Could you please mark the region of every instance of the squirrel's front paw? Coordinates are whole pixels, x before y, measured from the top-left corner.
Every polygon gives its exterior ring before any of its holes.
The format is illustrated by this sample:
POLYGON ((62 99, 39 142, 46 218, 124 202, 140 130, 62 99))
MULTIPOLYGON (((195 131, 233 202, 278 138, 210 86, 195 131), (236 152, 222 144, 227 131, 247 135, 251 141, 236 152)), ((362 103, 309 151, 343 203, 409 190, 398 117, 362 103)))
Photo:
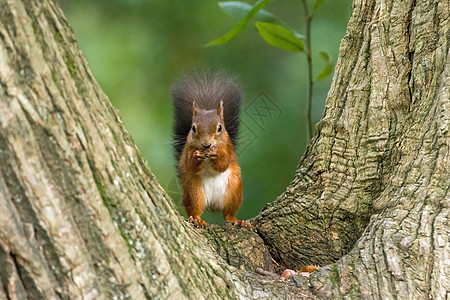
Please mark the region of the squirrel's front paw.
POLYGON ((216 159, 218 154, 218 151, 216 147, 211 147, 211 149, 206 153, 206 157, 212 159, 216 159))
POLYGON ((207 158, 204 152, 199 150, 195 150, 197 151, 194 151, 193 156, 195 159, 199 161, 204 160, 207 158))
POLYGON ((194 226, 199 228, 206 229, 208 224, 199 217, 195 217, 191 216, 188 219, 188 221, 194 225, 194 226))

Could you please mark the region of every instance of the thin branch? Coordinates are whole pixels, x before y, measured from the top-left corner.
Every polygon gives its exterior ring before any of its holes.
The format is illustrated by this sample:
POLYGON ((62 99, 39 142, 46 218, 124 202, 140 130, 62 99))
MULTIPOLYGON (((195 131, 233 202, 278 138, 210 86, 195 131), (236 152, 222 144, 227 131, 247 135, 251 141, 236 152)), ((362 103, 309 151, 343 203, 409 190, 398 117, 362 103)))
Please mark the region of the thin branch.
POLYGON ((312 65, 311 50, 311 17, 309 13, 307 2, 306 0, 302 0, 303 5, 304 9, 305 23, 305 52, 307 59, 308 78, 307 97, 307 107, 306 111, 307 127, 307 140, 309 141, 313 134, 313 126, 311 116, 312 105, 313 83, 312 65))

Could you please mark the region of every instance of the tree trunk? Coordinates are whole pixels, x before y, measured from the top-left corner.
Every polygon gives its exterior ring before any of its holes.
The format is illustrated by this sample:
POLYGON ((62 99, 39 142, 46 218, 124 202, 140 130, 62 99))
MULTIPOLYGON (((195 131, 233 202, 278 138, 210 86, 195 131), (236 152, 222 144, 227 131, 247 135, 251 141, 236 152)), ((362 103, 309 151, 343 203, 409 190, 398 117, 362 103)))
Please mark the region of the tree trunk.
POLYGON ((445 299, 450 293, 449 226, 448 222, 450 173, 450 85, 448 1, 374 1, 355 1, 347 32, 342 42, 334 80, 328 96, 325 114, 292 182, 283 195, 266 207, 254 221, 272 256, 284 267, 297 268, 302 264, 336 262, 307 277, 294 276, 287 282, 275 276, 263 277, 253 272, 256 267, 270 268, 270 257, 259 236, 247 230, 215 225, 203 236, 184 221, 149 169, 115 110, 94 79, 61 11, 53 1, 0 1, 0 209, 0 299, 84 298, 91 299, 184 299, 215 299, 344 298, 384 298, 445 299), (246 249, 260 249, 245 262, 246 249))
POLYGON ((286 266, 297 267, 310 263, 321 264, 327 261, 338 261, 327 270, 309 279, 317 294, 333 298, 354 295, 377 299, 386 298, 447 299, 450 295, 449 223, 450 147, 450 31, 449 16, 450 6, 448 1, 358 1, 354 2, 353 12, 346 35, 342 41, 332 86, 328 96, 324 116, 316 128, 317 132, 300 163, 295 177, 287 189, 275 202, 268 205, 256 219, 258 229, 276 259, 286 266))

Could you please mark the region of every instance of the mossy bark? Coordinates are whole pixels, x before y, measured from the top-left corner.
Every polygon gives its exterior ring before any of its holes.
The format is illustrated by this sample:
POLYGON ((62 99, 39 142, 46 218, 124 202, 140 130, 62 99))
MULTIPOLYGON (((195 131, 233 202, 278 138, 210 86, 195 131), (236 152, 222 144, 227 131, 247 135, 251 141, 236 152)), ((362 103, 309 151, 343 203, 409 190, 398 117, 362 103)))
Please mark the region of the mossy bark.
POLYGON ((450 126, 449 2, 443 1, 355 1, 347 32, 341 44, 339 57, 323 120, 316 127, 316 133, 299 165, 296 176, 284 193, 253 220, 260 236, 242 228, 214 226, 202 235, 184 221, 149 169, 117 113, 96 82, 61 11, 53 1, 0 1, 0 266, 0 298, 12 299, 71 298, 104 299, 126 298, 139 299, 213 299, 356 298, 446 298, 450 284, 449 240, 450 126), (302 265, 330 260, 336 263, 321 269, 308 278, 295 277, 283 282, 276 276, 262 277, 254 272, 257 266, 270 270, 269 252, 284 267, 297 268, 302 265))

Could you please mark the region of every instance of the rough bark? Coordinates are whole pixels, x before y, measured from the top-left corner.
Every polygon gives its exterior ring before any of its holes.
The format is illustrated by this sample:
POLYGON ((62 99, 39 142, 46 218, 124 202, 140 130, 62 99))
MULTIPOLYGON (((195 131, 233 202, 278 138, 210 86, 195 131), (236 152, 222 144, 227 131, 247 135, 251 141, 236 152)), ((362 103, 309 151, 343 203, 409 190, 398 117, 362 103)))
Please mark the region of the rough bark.
POLYGON ((324 116, 290 186, 274 203, 268 205, 254 221, 273 257, 285 267, 296 268, 304 264, 336 261, 308 278, 295 276, 285 283, 277 277, 263 277, 254 273, 255 266, 270 268, 269 256, 259 237, 248 230, 214 226, 205 234, 214 246, 180 217, 173 204, 150 171, 115 110, 94 79, 59 8, 51 1, 0 1, 0 209, 0 299, 57 298, 113 299, 118 298, 272 299, 287 298, 383 298, 446 299, 450 283, 449 238, 450 124, 449 1, 396 1, 356 0, 347 33, 342 42, 338 61, 324 116), (242 261, 256 247, 250 262, 242 261))
POLYGON ((274 202, 268 205, 256 219, 257 228, 278 261, 292 268, 311 263, 321 264, 327 260, 338 262, 310 278, 310 283, 318 294, 328 297, 361 296, 376 299, 384 298, 447 299, 450 295, 449 225, 450 145, 450 65, 449 58, 450 30, 449 17, 450 5, 448 1, 388 1, 354 1, 353 11, 346 34, 342 41, 332 86, 328 95, 324 117, 316 127, 317 133, 300 162, 296 176, 283 194, 274 202))

